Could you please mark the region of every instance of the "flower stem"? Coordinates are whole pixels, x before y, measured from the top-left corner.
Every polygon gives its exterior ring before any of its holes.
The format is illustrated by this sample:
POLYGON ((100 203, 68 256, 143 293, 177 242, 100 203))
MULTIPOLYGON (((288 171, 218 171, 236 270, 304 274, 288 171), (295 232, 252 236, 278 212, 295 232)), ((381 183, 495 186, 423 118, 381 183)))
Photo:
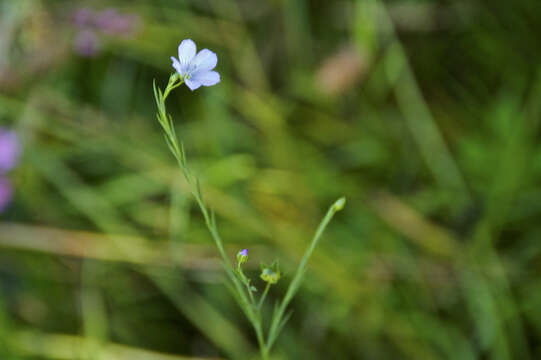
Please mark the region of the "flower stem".
POLYGON ((172 90, 182 85, 183 79, 176 73, 171 75, 167 86, 164 93, 154 85, 154 92, 158 109, 157 119, 162 127, 166 140, 170 150, 175 157, 179 166, 200 209, 205 221, 205 224, 211 235, 215 243, 219 253, 223 261, 223 267, 229 279, 233 284, 238 297, 239 304, 244 311, 255 331, 262 359, 267 360, 269 353, 269 348, 265 342, 265 338, 263 332, 260 313, 257 308, 248 280, 240 270, 236 272, 225 251, 222 240, 218 232, 213 212, 208 210, 203 200, 199 185, 199 180, 192 175, 187 167, 185 152, 183 146, 179 144, 171 118, 166 112, 165 101, 172 90), (247 296, 243 288, 243 282, 249 294, 247 296))
POLYGON ((251 291, 250 281, 244 274, 240 265, 238 265, 237 268, 237 273, 238 273, 241 280, 244 284, 245 285, 250 298, 252 305, 255 306, 255 298, 254 300, 252 289, 251 291))
POLYGON ((215 243, 223 262, 223 266, 229 279, 233 283, 235 292, 240 305, 254 329, 260 350, 262 360, 268 360, 271 347, 289 316, 284 317, 285 310, 297 291, 304 276, 306 265, 322 234, 335 213, 343 208, 345 202, 344 198, 337 200, 331 207, 319 225, 316 232, 299 265, 293 279, 288 288, 286 294, 275 312, 271 322, 271 326, 266 341, 263 331, 261 309, 272 283, 268 282, 258 303, 256 302, 251 288, 249 279, 244 275, 240 266, 234 268, 225 251, 222 240, 218 232, 213 212, 208 210, 203 200, 198 179, 191 174, 187 166, 185 152, 182 143, 179 144, 172 119, 166 112, 165 102, 170 92, 182 85, 184 81, 177 73, 171 75, 166 88, 163 92, 154 84, 154 93, 158 110, 157 118, 163 130, 167 144, 172 152, 197 203, 205 220, 205 224, 215 243), (247 295, 242 285, 246 287, 247 295))
POLYGON ((343 207, 345 203, 345 198, 340 198, 330 207, 325 216, 320 223, 312 240, 309 246, 305 252, 301 261, 282 301, 281 302, 277 311, 273 317, 266 344, 269 351, 282 327, 285 323, 283 319, 286 308, 296 293, 304 276, 306 265, 314 250, 321 236, 336 212, 340 211, 343 207))
POLYGON ((258 309, 259 310, 260 310, 270 288, 271 284, 270 282, 267 282, 267 284, 261 297, 257 307, 258 309))
POLYGON ((217 230, 213 215, 208 210, 203 200, 199 187, 199 181, 191 175, 187 167, 185 155, 183 146, 179 146, 172 122, 166 111, 165 102, 168 95, 176 88, 183 84, 183 79, 176 73, 171 75, 167 87, 163 93, 154 85, 154 90, 158 111, 158 120, 163 128, 165 137, 171 151, 177 160, 179 166, 201 211, 208 229, 217 247, 223 262, 224 268, 228 277, 233 284, 239 296, 242 308, 244 309, 248 318, 252 323, 255 329, 257 323, 257 316, 246 295, 238 278, 235 276, 233 267, 226 253, 220 236, 217 230))

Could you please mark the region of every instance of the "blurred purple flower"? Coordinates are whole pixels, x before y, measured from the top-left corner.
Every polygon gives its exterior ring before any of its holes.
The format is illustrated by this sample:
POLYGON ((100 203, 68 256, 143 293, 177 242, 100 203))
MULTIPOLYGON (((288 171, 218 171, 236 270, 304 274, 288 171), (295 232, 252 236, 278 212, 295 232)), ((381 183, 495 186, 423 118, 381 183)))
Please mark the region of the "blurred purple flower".
POLYGON ((97 54, 101 47, 100 35, 105 34, 121 36, 130 36, 134 34, 139 26, 139 16, 128 14, 123 14, 113 8, 107 9, 100 12, 97 12, 87 8, 80 8, 73 13, 72 18, 72 22, 78 30, 75 36, 74 43, 74 51, 84 57, 91 57, 97 54))
POLYGON ((215 68, 217 61, 217 55, 213 52, 207 49, 202 50, 196 54, 196 44, 190 39, 186 39, 181 42, 178 48, 178 52, 179 60, 171 56, 172 65, 182 78, 186 84, 192 91, 202 86, 211 86, 220 82, 220 76, 218 72, 211 70, 215 68))
POLYGON ((21 148, 19 139, 16 133, 12 131, 0 128, 0 173, 5 173, 12 169, 18 162, 20 156, 21 148))
POLYGON ((74 49, 79 55, 86 57, 91 57, 97 54, 100 46, 100 42, 95 32, 91 30, 83 30, 78 32, 75 38, 74 49))
POLYGON ((134 15, 121 14, 115 9, 107 9, 98 14, 95 20, 96 26, 102 31, 109 34, 124 35, 128 35, 134 31, 138 22, 138 17, 134 15))
POLYGON ((240 254, 244 256, 247 256, 248 254, 248 249, 244 249, 240 251, 240 254))
POLYGON ((11 200, 13 195, 13 191, 10 181, 5 178, 1 176, 0 177, 0 212, 2 212, 7 207, 11 200))
POLYGON ((132 35, 138 31, 140 27, 141 21, 139 16, 132 14, 127 14, 123 16, 123 18, 118 27, 122 31, 124 35, 132 35))
POLYGON ((84 27, 91 26, 95 15, 94 12, 87 8, 81 8, 74 12, 74 13, 72 17, 72 21, 76 26, 80 27, 84 27))
POLYGON ((97 27, 105 32, 110 33, 114 33, 116 28, 118 19, 122 17, 119 14, 116 9, 106 9, 98 14, 95 20, 95 23, 97 27))

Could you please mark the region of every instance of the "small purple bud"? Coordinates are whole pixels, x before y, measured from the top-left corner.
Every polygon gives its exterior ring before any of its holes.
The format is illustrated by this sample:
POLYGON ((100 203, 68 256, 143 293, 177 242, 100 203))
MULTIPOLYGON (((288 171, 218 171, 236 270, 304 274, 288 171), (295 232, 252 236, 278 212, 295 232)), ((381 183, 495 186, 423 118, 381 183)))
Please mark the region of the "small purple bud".
POLYGON ((243 249, 237 253, 237 261, 239 266, 246 262, 247 262, 248 258, 248 249, 243 249))
POLYGON ((14 131, 11 131, 0 128, 0 173, 5 173, 12 169, 18 162, 20 157, 21 147, 19 139, 17 135, 14 131))
POLYGON ((0 177, 0 212, 4 211, 11 201, 13 195, 13 191, 10 181, 3 177, 0 177))
POLYGON ((94 31, 88 30, 82 30, 77 34, 75 39, 74 50, 80 55, 86 57, 91 57, 97 54, 100 46, 98 38, 94 31))

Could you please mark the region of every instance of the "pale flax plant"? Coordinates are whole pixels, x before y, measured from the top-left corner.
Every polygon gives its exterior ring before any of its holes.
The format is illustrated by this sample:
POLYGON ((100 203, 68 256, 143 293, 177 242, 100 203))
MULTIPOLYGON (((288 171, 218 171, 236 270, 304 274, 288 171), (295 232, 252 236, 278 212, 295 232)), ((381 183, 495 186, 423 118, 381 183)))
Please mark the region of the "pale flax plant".
POLYGON ((263 324, 262 307, 270 287, 280 279, 280 272, 277 261, 273 262, 271 266, 262 265, 261 279, 266 282, 265 289, 257 301, 255 294, 256 289, 251 283, 250 279, 242 272, 242 264, 248 260, 248 249, 241 250, 237 255, 237 263, 234 267, 225 251, 223 242, 217 229, 214 212, 208 208, 203 200, 199 180, 189 170, 183 145, 177 138, 172 118, 166 111, 165 102, 171 91, 185 83, 192 91, 197 89, 201 86, 211 86, 220 82, 220 75, 214 69, 217 63, 217 55, 210 50, 204 49, 197 53, 195 44, 191 39, 181 41, 178 50, 179 59, 172 57, 173 65, 176 72, 171 75, 164 91, 157 87, 154 81, 154 94, 158 110, 157 118, 162 128, 167 145, 174 156, 202 213, 206 225, 216 245, 229 281, 225 283, 230 289, 254 329, 260 350, 261 358, 265 360, 269 359, 270 351, 278 335, 289 318, 292 312, 286 313, 287 308, 300 286, 306 270, 306 265, 325 229, 336 212, 340 211, 345 206, 345 197, 338 199, 328 210, 318 227, 298 266, 284 297, 275 304, 274 311, 266 335, 263 324))

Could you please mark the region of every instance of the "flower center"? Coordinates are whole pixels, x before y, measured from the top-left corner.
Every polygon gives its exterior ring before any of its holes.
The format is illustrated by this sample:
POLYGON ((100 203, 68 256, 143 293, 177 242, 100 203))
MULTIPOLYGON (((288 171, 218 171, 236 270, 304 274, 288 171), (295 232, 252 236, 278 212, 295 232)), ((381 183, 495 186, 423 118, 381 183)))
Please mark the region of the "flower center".
POLYGON ((186 64, 183 64, 183 67, 181 75, 182 75, 185 80, 189 80, 192 76, 196 69, 196 68, 197 67, 190 63, 186 64))

